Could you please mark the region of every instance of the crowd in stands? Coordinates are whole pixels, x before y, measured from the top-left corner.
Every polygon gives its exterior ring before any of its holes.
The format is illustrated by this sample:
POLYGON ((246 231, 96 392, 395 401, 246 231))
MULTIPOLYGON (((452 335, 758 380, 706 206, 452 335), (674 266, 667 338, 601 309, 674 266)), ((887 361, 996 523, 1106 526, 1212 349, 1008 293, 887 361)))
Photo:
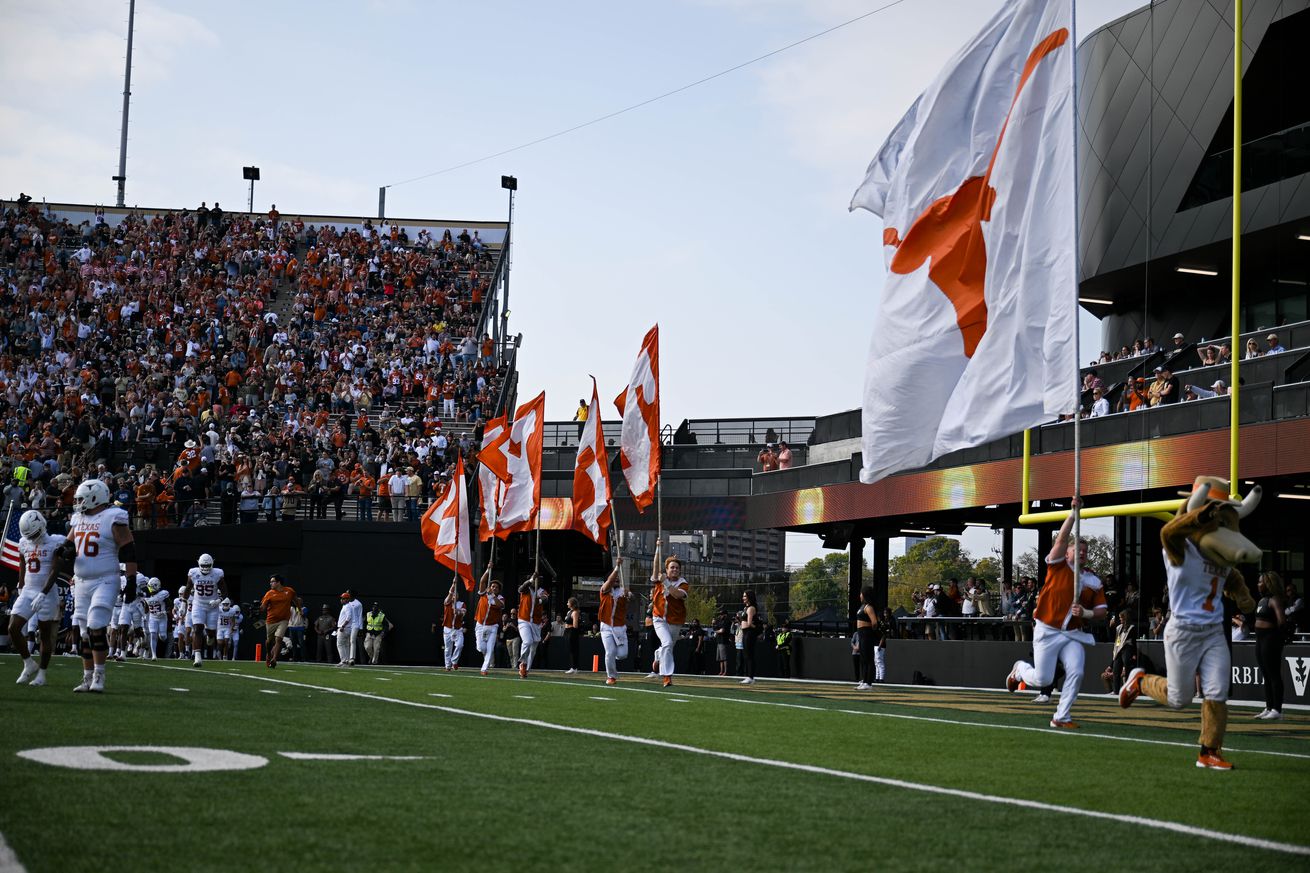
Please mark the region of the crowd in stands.
MULTIPOLYGON (((1095 418, 1118 412, 1126 412, 1180 402, 1228 395, 1228 384, 1222 379, 1202 385, 1184 383, 1174 374, 1191 368, 1224 365, 1232 362, 1232 351, 1229 342, 1196 345, 1196 360, 1185 354, 1177 364, 1178 355, 1187 352, 1189 345, 1182 333, 1175 333, 1170 351, 1175 354, 1154 369, 1152 377, 1128 376, 1116 404, 1111 408, 1110 397, 1116 386, 1105 384, 1094 365, 1150 355, 1160 350, 1150 337, 1122 347, 1119 353, 1102 352, 1100 359, 1084 372, 1082 389, 1087 398, 1083 411, 1084 417, 1095 418)), ((1242 360, 1250 360, 1287 351, 1276 332, 1270 332, 1264 339, 1264 348, 1254 336, 1247 340, 1242 360)))
POLYGON ((416 507, 431 497, 458 452, 470 449, 468 430, 492 412, 507 367, 490 337, 476 335, 496 261, 476 233, 409 236, 404 228, 384 222, 340 230, 283 218, 274 207, 266 216, 232 215, 215 206, 147 216, 133 212, 112 226, 101 211, 78 225, 25 198, 0 208, 0 473, 21 505, 48 510, 56 520, 69 509, 76 484, 85 476, 100 475, 141 525, 193 524, 216 499, 227 521, 326 515, 329 504, 340 518, 345 496, 355 496, 360 518, 398 518, 417 518, 416 507))

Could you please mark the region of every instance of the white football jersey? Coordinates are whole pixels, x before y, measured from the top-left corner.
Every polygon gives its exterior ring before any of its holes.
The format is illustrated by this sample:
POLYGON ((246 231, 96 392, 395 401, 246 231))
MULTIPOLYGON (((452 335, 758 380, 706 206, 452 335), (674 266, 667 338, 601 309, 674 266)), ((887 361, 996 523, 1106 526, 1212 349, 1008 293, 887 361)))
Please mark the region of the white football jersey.
POLYGON ((188 570, 188 589, 192 597, 203 606, 209 607, 214 606, 221 600, 219 584, 224 579, 224 571, 216 567, 212 568, 208 574, 203 573, 199 567, 188 570))
POLYGON ((153 617, 160 617, 165 616, 167 600, 169 593, 166 589, 161 589, 153 595, 146 595, 142 600, 149 615, 153 617))
POLYGON ((189 608, 189 602, 187 597, 180 596, 174 600, 173 611, 173 617, 176 622, 181 623, 185 621, 189 608))
POLYGON ((65 541, 65 536, 56 534, 46 534, 35 542, 24 537, 19 540, 19 549, 22 563, 25 567, 24 585, 43 591, 53 568, 53 556, 55 549, 65 541))
POLYGON ((113 533, 113 526, 118 525, 128 526, 129 522, 128 512, 118 506, 107 506, 92 514, 75 513, 71 520, 69 538, 73 540, 76 547, 76 556, 74 570, 77 576, 87 580, 120 575, 118 550, 113 533))
POLYGON ((220 607, 218 611, 218 623, 220 628, 226 628, 230 630, 235 627, 239 617, 239 611, 234 607, 225 608, 220 607))
POLYGON ((1165 562, 1171 616, 1170 621, 1194 625, 1219 624, 1223 622, 1224 610, 1221 600, 1223 587, 1231 569, 1213 564, 1206 560, 1191 541, 1187 540, 1184 545, 1184 560, 1180 567, 1172 565, 1165 552, 1165 562))

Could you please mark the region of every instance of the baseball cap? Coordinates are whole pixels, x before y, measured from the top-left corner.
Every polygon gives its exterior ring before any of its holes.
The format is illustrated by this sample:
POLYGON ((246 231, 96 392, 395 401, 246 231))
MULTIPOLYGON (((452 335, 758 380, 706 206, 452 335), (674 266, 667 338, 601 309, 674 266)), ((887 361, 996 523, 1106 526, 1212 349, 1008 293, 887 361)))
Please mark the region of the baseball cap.
POLYGON ((1154 373, 1159 373, 1163 371, 1163 367, 1158 366, 1154 368, 1154 373))
POLYGON ((1178 332, 1173 335, 1174 340, 1175 339, 1183 339, 1184 335, 1180 332, 1178 332))

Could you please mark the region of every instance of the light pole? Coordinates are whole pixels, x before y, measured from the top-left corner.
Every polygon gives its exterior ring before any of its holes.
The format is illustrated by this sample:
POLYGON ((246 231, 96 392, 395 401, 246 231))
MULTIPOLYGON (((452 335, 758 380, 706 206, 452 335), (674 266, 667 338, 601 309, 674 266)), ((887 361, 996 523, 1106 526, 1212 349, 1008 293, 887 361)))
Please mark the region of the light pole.
POLYGON ((129 109, 130 99, 130 83, 132 63, 135 0, 129 0, 129 13, 126 62, 124 82, 118 174, 111 178, 117 183, 116 205, 121 208, 125 206, 125 191, 129 109))
POLYGON ((509 279, 512 256, 512 251, 511 247, 514 198, 518 185, 516 176, 502 175, 501 180, 501 187, 509 192, 509 214, 505 239, 504 268, 502 272, 503 298, 502 302, 501 335, 506 344, 509 339, 508 325, 509 307, 509 279))
POLYGON ((247 166, 243 168, 243 179, 250 181, 249 205, 248 211, 253 215, 253 203, 254 183, 260 179, 260 168, 253 166, 247 166))

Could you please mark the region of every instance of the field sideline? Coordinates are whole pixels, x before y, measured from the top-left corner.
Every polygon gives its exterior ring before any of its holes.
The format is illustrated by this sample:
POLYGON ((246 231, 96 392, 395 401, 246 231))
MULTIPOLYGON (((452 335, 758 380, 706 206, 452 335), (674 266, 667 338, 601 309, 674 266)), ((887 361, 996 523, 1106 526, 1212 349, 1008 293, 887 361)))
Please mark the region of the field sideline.
MULTIPOLYGON (((1044 727, 1050 711, 1024 697, 984 691, 889 686, 858 695, 849 686, 762 681, 750 689, 707 677, 687 678, 668 691, 635 676, 608 688, 593 674, 540 673, 525 681, 500 670, 490 677, 412 668, 337 669, 325 666, 210 663, 201 671, 176 662, 111 664, 106 696, 72 695, 81 667, 75 659, 56 658, 46 689, 15 687, 18 659, 0 655, 0 704, 6 713, 0 771, 26 801, 12 806, 0 830, 20 865, 0 872, 89 869, 106 852, 138 869, 254 869, 274 860, 321 866, 349 857, 390 869, 520 869, 689 866, 693 869, 977 869, 1051 870, 1188 869, 1225 865, 1284 870, 1308 863, 1310 831, 1296 802, 1310 790, 1310 714, 1293 711, 1278 725, 1251 722, 1247 709, 1234 707, 1228 747, 1238 770, 1220 774, 1194 768, 1197 711, 1174 714, 1142 701, 1125 714, 1109 698, 1080 699, 1074 711, 1084 730, 1066 733, 1044 727), (41 763, 38 749, 82 745, 223 749, 248 768, 196 773, 87 770, 41 763), (164 816, 145 838, 138 825, 164 816)), ((180 765, 177 755, 138 750, 106 752, 111 764, 180 765)))

